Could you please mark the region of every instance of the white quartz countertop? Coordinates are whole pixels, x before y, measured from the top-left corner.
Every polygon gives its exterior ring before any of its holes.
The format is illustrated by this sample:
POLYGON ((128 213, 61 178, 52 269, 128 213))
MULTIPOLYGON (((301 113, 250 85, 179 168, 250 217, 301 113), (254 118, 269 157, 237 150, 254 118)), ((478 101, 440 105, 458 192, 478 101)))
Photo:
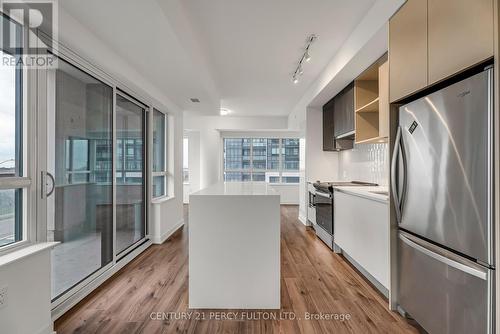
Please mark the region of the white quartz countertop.
POLYGON ((192 194, 190 196, 258 196, 280 196, 271 186, 264 182, 221 182, 212 185, 206 188, 192 194))
POLYGON ((388 202, 389 200, 388 191, 388 187, 380 186, 360 186, 362 187, 354 186, 342 186, 333 188, 339 191, 349 194, 358 196, 383 202, 388 202), (388 194, 381 194, 381 192, 385 192, 388 194))

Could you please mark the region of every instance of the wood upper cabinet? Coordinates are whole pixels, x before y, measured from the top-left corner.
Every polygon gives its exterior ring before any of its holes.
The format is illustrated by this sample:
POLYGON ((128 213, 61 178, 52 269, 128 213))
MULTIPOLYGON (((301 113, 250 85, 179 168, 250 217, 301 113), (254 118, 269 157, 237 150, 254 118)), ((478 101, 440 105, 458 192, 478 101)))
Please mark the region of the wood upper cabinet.
POLYGON ((334 128, 334 99, 333 99, 323 106, 323 121, 322 125, 323 135, 323 151, 335 151, 334 128))
POLYGON ((356 79, 354 84, 355 128, 355 143, 365 143, 386 142, 389 135, 389 67, 387 59, 387 55, 384 55, 368 68, 356 79))
POLYGON ((492 57, 494 53, 494 0, 408 0, 389 21, 390 102, 395 102, 418 91, 492 57))
POLYGON ((334 106, 335 110, 334 115, 334 137, 345 135, 344 134, 354 131, 354 85, 355 84, 351 83, 334 98, 334 106))
POLYGON ((435 83, 471 66, 487 59, 494 54, 493 0, 428 0, 428 69, 429 84, 435 83))
POLYGON ((379 70, 379 137, 389 137, 389 116, 390 112, 389 95, 389 65, 387 61, 380 65, 379 70))
MULTIPOLYGON (((393 102, 411 94, 427 86, 427 71, 428 67, 427 62, 427 0, 408 0, 389 21, 389 50, 390 72, 390 101, 393 102)), ((450 0, 445 2, 456 1, 450 0)), ((439 2, 443 0, 435 0, 439 2)))

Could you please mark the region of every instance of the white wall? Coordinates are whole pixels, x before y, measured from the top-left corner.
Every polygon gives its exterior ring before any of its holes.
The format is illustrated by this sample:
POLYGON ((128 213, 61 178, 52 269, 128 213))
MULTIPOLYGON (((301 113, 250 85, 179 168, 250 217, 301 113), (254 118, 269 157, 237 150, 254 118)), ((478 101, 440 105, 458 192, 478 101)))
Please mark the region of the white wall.
MULTIPOLYGON (((190 182, 189 189, 192 192, 197 191, 221 180, 222 178, 222 132, 224 136, 241 137, 278 137, 290 135, 301 137, 299 132, 287 130, 287 117, 247 117, 209 116, 187 115, 185 119, 184 129, 186 133, 190 134, 189 153, 190 158, 189 162, 190 178, 194 178, 194 182, 190 182), (194 152, 190 152, 193 148, 194 152)), ((300 189, 298 185, 274 185, 272 186, 281 196, 281 204, 299 204, 300 189)), ((300 151, 303 152, 303 146, 300 151)))
POLYGON ((8 293, 6 306, 0 309, 0 333, 33 334, 47 334, 52 333, 51 307, 50 256, 50 248, 32 255, 28 256, 0 267, 0 289, 7 287, 8 293))
MULTIPOLYGON (((266 129, 270 130, 277 129, 287 129, 287 117, 243 117, 186 115, 184 121, 184 127, 185 131, 196 131, 199 133, 200 151, 200 157, 199 168, 194 161, 193 169, 199 169, 200 176, 199 189, 191 188, 192 191, 197 191, 221 180, 221 162, 222 146, 220 130, 234 130, 239 131, 243 130, 266 129)), ((191 168, 191 160, 190 162, 190 170, 191 168)))
POLYGON ((184 203, 189 203, 189 194, 200 189, 200 177, 201 173, 200 168, 200 131, 185 131, 185 135, 188 139, 189 144, 188 153, 189 182, 190 183, 184 184, 184 203))
POLYGON ((299 112, 291 113, 288 118, 288 128, 292 130, 296 130, 299 132, 301 141, 301 162, 300 171, 299 194, 299 220, 305 225, 307 225, 307 199, 308 195, 307 188, 307 150, 308 144, 306 136, 306 114, 305 109, 303 113, 299 112))
POLYGON ((355 145, 353 149, 340 152, 340 157, 338 166, 339 180, 349 181, 353 180, 374 183, 384 186, 388 186, 389 178, 389 164, 388 143, 377 143, 375 144, 365 144, 355 145))
POLYGON ((300 153, 299 172, 300 176, 299 187, 299 219, 304 225, 308 225, 307 214, 307 201, 308 195, 306 181, 306 141, 302 133, 300 140, 300 153))
POLYGON ((308 108, 307 112, 306 129, 306 178, 307 182, 314 182, 318 180, 323 181, 336 181, 339 177, 339 153, 337 152, 323 151, 323 138, 322 115, 322 110, 318 108, 308 108))

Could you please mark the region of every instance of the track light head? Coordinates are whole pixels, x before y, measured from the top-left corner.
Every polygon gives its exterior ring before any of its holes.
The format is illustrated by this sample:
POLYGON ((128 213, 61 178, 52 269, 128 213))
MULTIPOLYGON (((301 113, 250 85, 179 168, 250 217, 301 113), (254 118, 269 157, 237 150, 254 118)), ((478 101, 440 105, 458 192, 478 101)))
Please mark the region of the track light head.
POLYGON ((232 111, 226 108, 221 108, 220 111, 220 115, 222 116, 226 116, 230 114, 231 112, 232 111))
POLYGON ((296 76, 294 76, 292 82, 295 84, 297 84, 299 81, 298 77, 296 76))
POLYGON ((311 59, 311 57, 308 51, 306 51, 304 58, 306 62, 309 62, 311 59))

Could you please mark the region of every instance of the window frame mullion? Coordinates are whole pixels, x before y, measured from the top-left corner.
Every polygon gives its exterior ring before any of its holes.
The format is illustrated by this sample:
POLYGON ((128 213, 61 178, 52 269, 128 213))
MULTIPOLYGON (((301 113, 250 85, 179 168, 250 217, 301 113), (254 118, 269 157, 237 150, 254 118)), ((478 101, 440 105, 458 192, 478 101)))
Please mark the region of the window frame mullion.
POLYGON ((169 134, 168 113, 163 112, 158 108, 154 106, 151 107, 152 113, 151 117, 152 121, 151 130, 152 141, 151 145, 152 153, 152 160, 154 160, 155 152, 154 133, 156 124, 155 119, 156 111, 162 115, 163 123, 163 169, 160 171, 154 171, 155 166, 152 166, 151 171, 151 188, 154 186, 154 177, 163 177, 163 193, 159 196, 155 196, 152 188, 151 191, 151 199, 156 200, 169 197, 170 196, 170 192, 168 187, 169 183, 169 177, 173 177, 172 173, 169 172, 169 161, 168 156, 169 134))
POLYGON ((27 177, 1 177, 0 180, 0 190, 15 189, 23 189, 28 188, 30 187, 32 183, 31 178, 27 177))

